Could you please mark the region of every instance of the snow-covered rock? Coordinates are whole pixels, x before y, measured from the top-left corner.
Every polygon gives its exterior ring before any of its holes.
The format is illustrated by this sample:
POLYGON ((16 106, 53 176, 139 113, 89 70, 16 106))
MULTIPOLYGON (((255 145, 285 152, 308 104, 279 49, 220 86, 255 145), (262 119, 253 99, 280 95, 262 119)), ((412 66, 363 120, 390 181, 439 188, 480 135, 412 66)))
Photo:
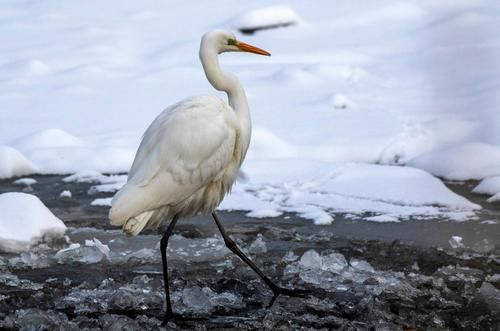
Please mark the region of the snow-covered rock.
POLYGON ((4 251, 13 252, 26 251, 33 245, 41 241, 47 241, 63 237, 66 230, 64 223, 53 214, 36 196, 30 194, 14 193, 8 193, 0 194, 0 250, 4 251))
POLYGON ((7 146, 0 146, 0 179, 5 178, 16 177, 31 174, 37 172, 37 167, 22 154, 15 149, 7 146))
POLYGON ((474 188, 472 192, 474 193, 481 194, 492 195, 487 201, 491 203, 497 202, 500 201, 500 176, 495 176, 493 177, 485 178, 474 188))
POLYGON ((65 190, 61 192, 59 196, 61 198, 65 198, 69 199, 72 198, 72 194, 70 190, 65 190))

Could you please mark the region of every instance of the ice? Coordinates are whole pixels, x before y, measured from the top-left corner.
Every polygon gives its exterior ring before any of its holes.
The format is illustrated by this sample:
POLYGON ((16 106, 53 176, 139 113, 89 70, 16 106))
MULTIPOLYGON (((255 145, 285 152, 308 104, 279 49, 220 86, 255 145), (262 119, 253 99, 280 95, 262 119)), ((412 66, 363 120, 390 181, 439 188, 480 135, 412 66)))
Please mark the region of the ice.
POLYGON ((305 252, 297 263, 293 263, 287 266, 284 273, 292 274, 298 272, 301 279, 309 283, 318 284, 325 283, 325 285, 333 280, 333 277, 347 267, 347 261, 343 255, 336 253, 331 253, 321 256, 316 250, 309 250, 305 252))
POLYGON ((26 251, 33 245, 42 241, 52 241, 63 237, 66 230, 66 227, 62 221, 52 214, 52 212, 34 195, 23 193, 13 193, 8 193, 0 194, 0 250, 12 252, 26 251))
POLYGON ((196 286, 189 288, 185 288, 182 292, 182 303, 190 312, 200 314, 206 314, 212 311, 214 307, 210 301, 209 296, 211 293, 203 289, 198 286, 196 286))
POLYGON ((492 252, 495 248, 496 247, 496 243, 494 241, 487 239, 483 239, 474 243, 471 247, 475 252, 484 253, 482 254, 492 252))
POLYGON ((72 198, 72 194, 70 190, 65 190, 63 191, 59 194, 60 199, 61 198, 66 199, 70 199, 72 198))
POLYGON ((262 254, 267 252, 267 247, 262 235, 262 234, 258 233, 257 237, 253 243, 249 246, 248 251, 252 254, 262 254))
POLYGON ((108 246, 103 244, 98 240, 94 238, 93 240, 86 240, 85 247, 77 243, 72 244, 67 248, 59 250, 54 256, 59 264, 68 264, 76 262, 92 264, 94 263, 98 263, 104 260, 109 260, 110 250, 108 246))
POLYGON ((360 271, 364 271, 373 273, 375 270, 368 262, 360 260, 356 260, 354 259, 350 261, 350 264, 355 270, 360 271))
POLYGON ((96 247, 99 251, 105 255, 107 259, 109 259, 110 251, 109 247, 108 245, 104 245, 102 242, 95 238, 92 239, 94 240, 86 240, 85 242, 85 246, 92 247, 96 247))
POLYGON ((35 179, 31 178, 21 178, 14 181, 14 184, 19 185, 30 186, 37 183, 37 181, 35 179))
POLYGON ((462 244, 463 238, 460 236, 452 236, 449 240, 448 242, 453 249, 463 248, 465 247, 463 243, 462 244))
POLYGON ((236 18, 233 24, 242 32, 273 27, 290 25, 299 23, 300 19, 296 13, 290 7, 284 6, 272 6, 258 9, 248 12, 236 18))
POLYGON ((22 154, 15 149, 7 146, 0 146, 0 179, 4 178, 8 178, 32 174, 37 172, 37 167, 22 154))
POLYGON ((288 251, 282 259, 283 262, 287 263, 296 261, 299 257, 292 251, 288 251))
POLYGON ((307 250, 302 256, 299 261, 299 266, 306 269, 317 269, 321 268, 323 261, 321 257, 316 250, 307 250))
POLYGON ((14 267, 26 267, 28 266, 32 268, 42 268, 49 267, 51 262, 49 257, 46 253, 23 252, 19 256, 15 257, 9 259, 9 266, 14 267))
POLYGON ((115 291, 110 299, 110 306, 116 309, 125 310, 146 310, 155 307, 162 307, 163 303, 164 297, 160 291, 154 291, 150 283, 151 279, 147 276, 143 275, 135 277, 132 281, 132 284, 120 287, 115 291))
POLYGON ((194 314, 205 315, 208 313, 212 312, 218 307, 229 309, 233 308, 240 309, 244 307, 243 298, 238 294, 227 292, 217 293, 208 287, 192 286, 194 287, 183 288, 181 295, 182 310, 194 314))
POLYGON ((70 325, 68 321, 68 317, 63 313, 50 310, 45 311, 37 308, 29 308, 25 309, 19 309, 13 314, 6 317, 4 321, 0 322, 0 328, 22 330, 45 330, 66 329, 70 329, 70 325))
POLYGON ((482 298, 483 298, 494 314, 499 314, 500 312, 500 290, 496 288, 491 284, 487 282, 483 282, 479 290, 479 292, 482 298))

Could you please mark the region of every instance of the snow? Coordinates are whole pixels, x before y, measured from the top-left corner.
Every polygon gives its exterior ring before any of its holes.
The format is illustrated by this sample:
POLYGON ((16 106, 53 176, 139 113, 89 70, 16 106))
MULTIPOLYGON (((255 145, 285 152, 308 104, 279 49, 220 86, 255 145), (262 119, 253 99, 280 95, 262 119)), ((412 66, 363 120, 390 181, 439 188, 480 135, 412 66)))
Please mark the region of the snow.
POLYGON ((34 195, 23 193, 8 193, 0 194, 0 251, 16 252, 29 250, 30 247, 42 240, 50 240, 63 237, 66 230, 66 227, 62 221, 52 214, 48 208, 34 195))
POLYGON ((31 178, 21 178, 16 180, 15 179, 14 184, 18 185, 29 186, 30 186, 37 183, 37 181, 35 179, 31 178))
POLYGON ((500 176, 495 176, 493 177, 485 178, 474 188, 472 192, 480 194, 483 194, 492 195, 491 197, 487 199, 488 202, 493 203, 499 201, 500 201, 500 176))
POLYGON ((0 146, 0 179, 21 176, 31 174, 37 172, 37 167, 22 154, 18 151, 13 148, 6 146, 0 146))
POLYGON ((236 18, 233 24, 235 27, 241 30, 250 30, 275 26, 298 24, 301 20, 291 7, 283 6, 271 6, 268 7, 256 9, 246 13, 236 18))
POLYGON ((111 206, 111 204, 112 198, 100 198, 93 200, 91 203, 92 206, 111 206))
POLYGON ((250 178, 247 183, 239 184, 223 202, 220 208, 227 210, 250 210, 250 215, 266 209, 278 212, 293 212, 312 220, 317 224, 330 224, 333 220, 331 213, 348 212, 361 216, 368 212, 381 214, 377 216, 361 217, 365 220, 379 222, 395 222, 411 218, 420 218, 443 217, 459 221, 474 218, 476 212, 480 207, 448 189, 440 180, 419 169, 408 167, 353 163, 343 164, 301 162, 289 167, 284 159, 281 163, 264 161, 254 163, 252 167, 244 167, 250 178), (260 181, 253 181, 257 177, 260 181))
POLYGON ((252 142, 243 168, 250 176, 247 182, 238 183, 221 208, 247 211, 249 216, 267 218, 291 212, 323 224, 332 223, 337 212, 351 212, 368 221, 400 221, 413 217, 424 218, 439 217, 458 220, 474 218, 477 208, 447 189, 429 174, 452 180, 483 179, 500 175, 500 121, 498 115, 500 66, 497 61, 500 49, 497 32, 500 27, 499 4, 492 1, 410 1, 383 0, 372 3, 320 0, 312 6, 309 1, 299 0, 287 6, 276 0, 263 4, 240 1, 215 0, 205 4, 183 2, 178 4, 111 0, 88 5, 84 0, 61 6, 51 2, 35 2, 28 6, 21 2, 10 2, 2 7, 1 31, 10 31, 1 44, 0 77, 1 129, 0 134, 0 179, 35 174, 78 174, 68 181, 92 181, 91 193, 114 193, 127 179, 101 175, 128 172, 143 132, 162 109, 188 96, 206 94, 225 95, 213 90, 203 75, 198 58, 199 39, 203 32, 217 28, 232 30, 294 24, 278 29, 267 29, 237 38, 271 51, 272 57, 260 57, 247 54, 224 54, 219 57, 222 67, 240 78, 248 95, 253 124, 252 142), (351 167, 355 164, 378 164, 375 168, 351 167), (342 170, 341 177, 333 178, 331 172, 342 170))
POLYGON ((424 169, 437 176, 443 177, 447 179, 457 180, 480 179, 491 176, 500 175, 500 148, 488 144, 480 143, 468 143, 457 146, 441 151, 428 153, 411 160, 409 164, 416 167, 424 169))
POLYGON ((68 199, 72 198, 72 194, 70 190, 65 190, 61 192, 59 196, 61 198, 68 198, 68 199))

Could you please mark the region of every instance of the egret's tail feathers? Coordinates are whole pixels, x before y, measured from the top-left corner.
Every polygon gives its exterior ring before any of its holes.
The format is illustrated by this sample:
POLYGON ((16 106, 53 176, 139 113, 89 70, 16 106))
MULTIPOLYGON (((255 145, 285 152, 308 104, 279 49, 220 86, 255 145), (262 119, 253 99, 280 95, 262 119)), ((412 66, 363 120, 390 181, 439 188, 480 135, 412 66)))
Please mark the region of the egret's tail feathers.
POLYGON ((138 234, 145 228, 149 221, 154 211, 146 211, 129 219, 123 224, 122 229, 126 234, 131 236, 135 236, 138 234))

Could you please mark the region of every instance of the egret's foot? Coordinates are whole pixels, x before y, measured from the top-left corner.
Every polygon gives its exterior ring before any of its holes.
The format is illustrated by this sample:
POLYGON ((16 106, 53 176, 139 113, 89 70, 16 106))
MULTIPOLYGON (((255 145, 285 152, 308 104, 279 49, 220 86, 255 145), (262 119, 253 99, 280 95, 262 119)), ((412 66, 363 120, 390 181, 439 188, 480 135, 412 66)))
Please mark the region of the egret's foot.
POLYGON ((164 316, 163 320, 161 324, 161 326, 166 326, 168 322, 176 317, 176 313, 175 315, 172 310, 167 310, 164 316))
POLYGON ((307 290, 291 289, 277 287, 273 289, 272 290, 274 294, 272 298, 267 306, 267 308, 271 308, 274 303, 279 295, 283 295, 293 297, 298 297, 303 298, 307 297, 310 293, 311 292, 307 290))

